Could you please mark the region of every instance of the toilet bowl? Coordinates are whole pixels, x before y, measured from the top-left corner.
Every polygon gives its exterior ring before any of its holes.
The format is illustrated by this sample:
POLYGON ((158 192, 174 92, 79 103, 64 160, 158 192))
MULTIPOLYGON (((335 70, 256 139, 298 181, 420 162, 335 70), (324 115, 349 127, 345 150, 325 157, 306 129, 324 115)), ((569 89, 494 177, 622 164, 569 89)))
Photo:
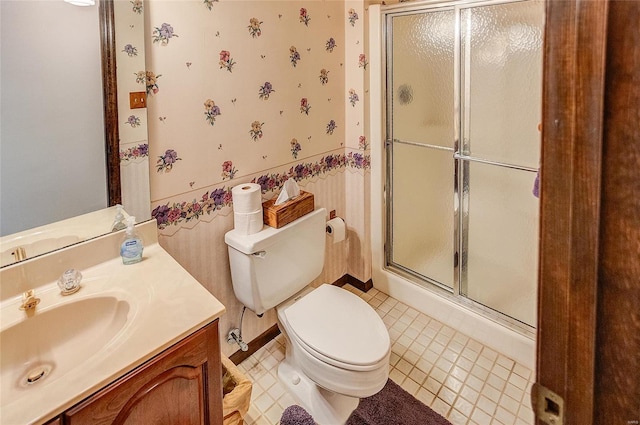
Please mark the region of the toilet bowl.
POLYGON ((365 302, 357 296, 339 287, 325 284, 314 290, 309 290, 276 307, 279 327, 287 339, 287 353, 278 370, 279 378, 298 402, 305 407, 320 425, 343 424, 362 398, 370 396, 381 390, 387 381, 389 370, 390 341, 387 329, 377 313, 365 302))
POLYGON ((278 369, 279 378, 296 401, 304 407, 320 425, 342 425, 357 406, 359 399, 370 396, 381 390, 387 381, 389 369, 390 341, 388 331, 377 313, 361 298, 339 287, 324 284, 315 289, 307 286, 321 274, 324 265, 326 209, 320 208, 278 229, 266 226, 256 234, 248 235, 232 230, 226 233, 233 289, 237 300, 259 315, 272 308, 276 308, 278 324, 287 341, 286 354, 278 369))

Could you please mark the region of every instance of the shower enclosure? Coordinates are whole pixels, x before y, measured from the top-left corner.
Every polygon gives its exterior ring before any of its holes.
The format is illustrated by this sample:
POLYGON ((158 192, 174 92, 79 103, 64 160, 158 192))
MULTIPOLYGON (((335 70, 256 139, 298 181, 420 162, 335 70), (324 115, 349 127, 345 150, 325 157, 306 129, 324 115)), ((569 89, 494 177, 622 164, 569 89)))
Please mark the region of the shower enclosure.
POLYGON ((390 8, 382 12, 386 70, 386 213, 385 258, 386 267, 420 285, 439 291, 442 295, 528 334, 533 334, 536 318, 538 223, 538 199, 533 192, 539 164, 542 79, 542 44, 545 4, 541 1, 526 1, 444 2, 390 8))

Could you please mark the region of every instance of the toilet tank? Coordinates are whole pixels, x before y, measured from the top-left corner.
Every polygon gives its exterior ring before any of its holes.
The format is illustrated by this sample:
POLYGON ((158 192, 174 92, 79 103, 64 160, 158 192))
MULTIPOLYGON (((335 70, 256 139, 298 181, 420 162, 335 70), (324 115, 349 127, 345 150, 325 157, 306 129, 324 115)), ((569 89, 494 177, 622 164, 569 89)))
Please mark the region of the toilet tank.
POLYGON ((244 235, 234 230, 227 232, 225 238, 228 248, 233 289, 238 300, 257 314, 262 314, 267 310, 276 306, 308 285, 321 273, 324 265, 326 212, 325 208, 319 208, 279 229, 264 226, 262 231, 251 235, 244 235))

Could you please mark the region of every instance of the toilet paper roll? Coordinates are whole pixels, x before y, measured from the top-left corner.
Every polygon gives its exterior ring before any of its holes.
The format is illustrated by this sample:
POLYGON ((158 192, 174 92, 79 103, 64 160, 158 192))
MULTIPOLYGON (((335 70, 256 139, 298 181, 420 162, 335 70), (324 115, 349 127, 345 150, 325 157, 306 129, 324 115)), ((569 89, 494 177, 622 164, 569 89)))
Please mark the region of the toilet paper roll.
POLYGON ((261 209, 248 213, 242 213, 234 212, 234 228, 239 232, 244 235, 251 235, 257 233, 261 231, 263 226, 263 213, 262 209, 261 209))
POLYGON ((262 208, 261 195, 261 185, 254 183, 245 183, 243 184, 237 185, 232 188, 233 206, 234 212, 245 213, 252 213, 262 208))
POLYGON ((334 244, 345 240, 346 236, 346 225, 342 218, 337 217, 330 220, 326 223, 326 231, 329 237, 333 239, 334 244))

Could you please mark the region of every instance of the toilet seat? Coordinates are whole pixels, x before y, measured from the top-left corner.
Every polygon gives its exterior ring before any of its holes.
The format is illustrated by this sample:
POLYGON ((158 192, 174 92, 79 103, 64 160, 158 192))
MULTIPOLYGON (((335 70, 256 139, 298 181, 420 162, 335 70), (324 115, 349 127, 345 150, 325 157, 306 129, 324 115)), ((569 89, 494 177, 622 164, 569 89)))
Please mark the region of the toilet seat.
POLYGON ((390 346, 389 334, 380 317, 366 302, 354 294, 333 285, 323 284, 282 311, 292 335, 304 350, 319 360, 343 369, 358 371, 368 371, 380 368, 381 363, 387 363, 390 346))

